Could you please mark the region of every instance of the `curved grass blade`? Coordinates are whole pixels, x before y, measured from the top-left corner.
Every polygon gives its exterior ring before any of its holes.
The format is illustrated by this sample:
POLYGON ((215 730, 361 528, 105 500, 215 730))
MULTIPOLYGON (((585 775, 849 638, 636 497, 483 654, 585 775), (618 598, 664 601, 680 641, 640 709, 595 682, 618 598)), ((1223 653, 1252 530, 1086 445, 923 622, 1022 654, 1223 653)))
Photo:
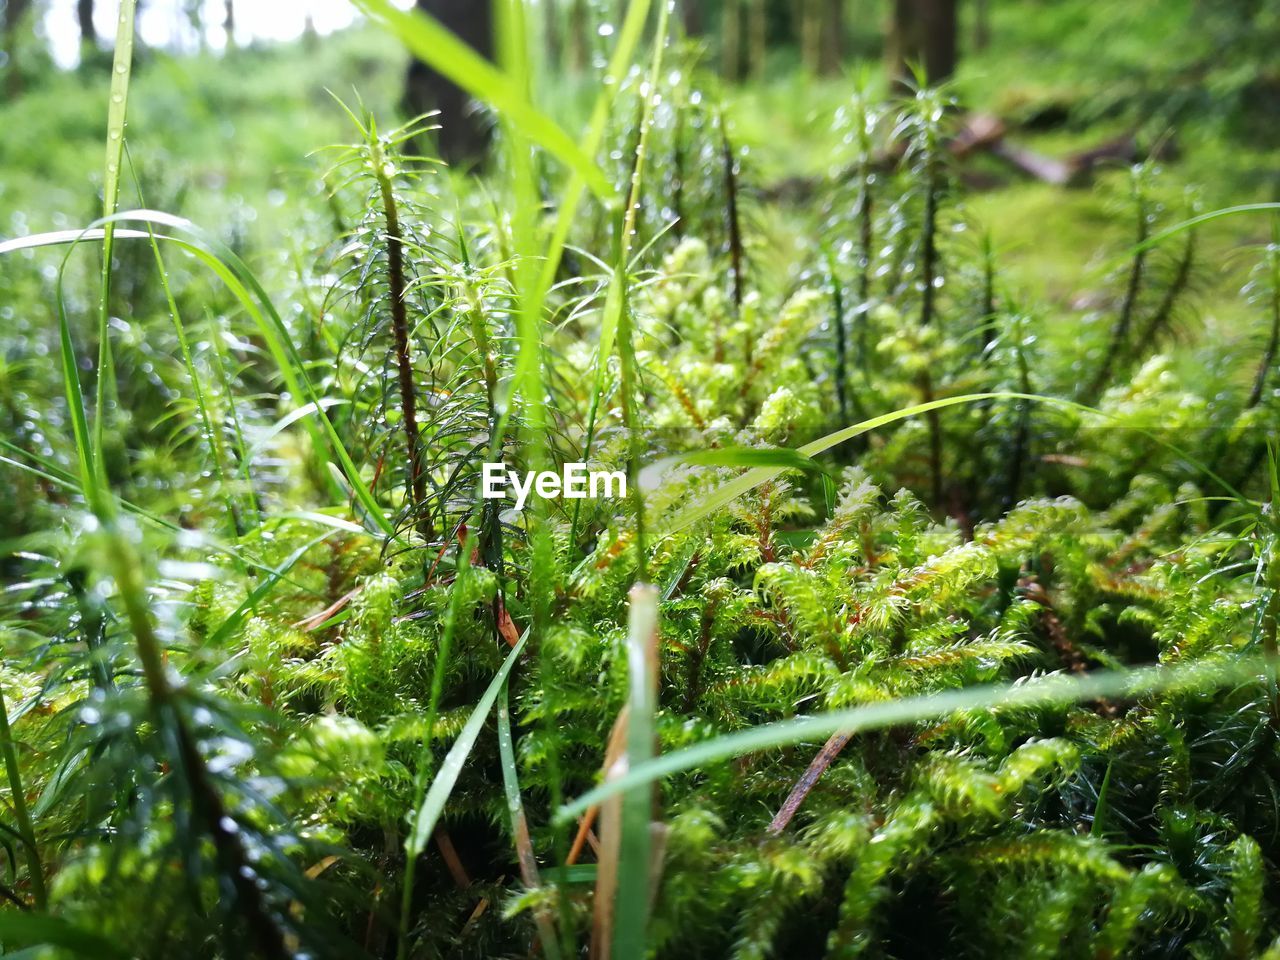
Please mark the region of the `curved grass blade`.
POLYGON ((333 530, 326 530, 324 533, 308 541, 293 551, 278 567, 268 570, 266 575, 242 602, 219 626, 208 639, 207 644, 210 648, 217 649, 226 640, 250 612, 280 583, 299 560, 310 550, 333 534, 333 530))
POLYGON ((1232 662, 1203 661, 1185 665, 1143 667, 1124 671, 1104 671, 1083 675, 1056 674, 1034 680, 978 686, 898 699, 761 725, 719 737, 657 757, 589 791, 556 812, 555 819, 564 823, 616 794, 645 786, 667 776, 740 755, 805 742, 816 742, 839 731, 855 733, 936 719, 956 713, 997 709, 1047 707, 1103 698, 1133 698, 1153 693, 1181 690, 1205 691, 1270 676, 1277 666, 1274 658, 1255 656, 1232 662))
MULTIPOLYGON (((233 537, 241 537, 244 532, 238 504, 228 485, 230 473, 224 446, 210 410, 206 387, 197 367, 180 310, 171 288, 168 269, 153 230, 149 226, 147 232, 162 290, 177 339, 184 368, 191 386, 196 404, 203 437, 208 447, 216 478, 226 507, 228 530, 233 537)), ((141 187, 135 176, 135 184, 140 204, 144 202, 141 187)))
MULTIPOLYGON (((987 400, 1025 400, 1110 419, 1115 419, 1093 407, 1056 397, 1015 392, 989 392, 946 397, 907 407, 853 424, 797 448, 795 452, 810 458, 835 447, 856 436, 895 422, 942 408, 987 400)), ((653 535, 660 540, 688 527, 782 472, 786 467, 771 466, 754 468, 712 490, 698 502, 657 525, 653 535)), ((1225 489, 1240 504, 1250 503, 1243 494, 1211 468, 1153 432, 1134 426, 1135 431, 1184 459, 1192 466, 1225 489)))
POLYGON ((1259 202, 1228 207, 1206 212, 1171 225, 1164 229, 1156 232, 1146 239, 1099 263, 1088 272, 1092 274, 1104 274, 1113 270, 1131 258, 1155 247, 1189 230, 1193 230, 1202 224, 1230 217, 1255 213, 1264 213, 1280 211, 1280 202, 1259 202))
POLYGON ((1202 224, 1224 218, 1252 213, 1280 211, 1280 202, 1262 202, 1234 206, 1207 212, 1187 219, 1155 233, 1142 243, 1129 250, 1126 255, 1131 255, 1144 251, 1160 244, 1167 240, 1202 224))
POLYGON ((736 467, 771 467, 821 473, 827 472, 823 466, 801 450, 788 448, 760 448, 735 446, 715 448, 682 454, 660 461, 654 467, 661 467, 668 464, 682 464, 703 466, 736 467))
MULTIPOLYGON (((400 536, 365 483, 323 408, 324 404, 307 375, 305 364, 292 341, 288 329, 254 275, 235 253, 184 218, 153 210, 130 210, 96 222, 83 231, 59 231, 20 238, 0 244, 0 254, 46 246, 69 244, 73 247, 80 241, 100 236, 107 226, 128 221, 163 226, 188 235, 191 239, 145 231, 116 231, 116 235, 167 241, 192 254, 219 277, 254 321, 280 371, 286 386, 293 395, 314 404, 322 432, 318 434, 310 416, 303 421, 319 448, 327 446, 338 461, 359 504, 381 531, 391 538, 400 536)), ((65 353, 70 349, 70 333, 63 307, 60 273, 58 298, 65 353)), ((92 451, 86 450, 80 455, 92 465, 92 451)), ((78 372, 74 381, 79 389, 78 372)), ((78 407, 83 415, 82 399, 78 407)))

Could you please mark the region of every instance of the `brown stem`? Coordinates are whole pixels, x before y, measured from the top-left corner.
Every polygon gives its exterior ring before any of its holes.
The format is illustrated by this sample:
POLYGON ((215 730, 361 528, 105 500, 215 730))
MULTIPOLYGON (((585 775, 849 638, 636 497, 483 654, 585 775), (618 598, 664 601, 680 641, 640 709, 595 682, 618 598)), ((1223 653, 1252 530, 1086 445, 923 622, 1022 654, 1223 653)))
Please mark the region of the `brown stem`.
MULTIPOLYGON (((732 299, 735 321, 740 317, 743 294, 743 247, 738 205, 738 188, 736 163, 722 116, 720 120, 722 155, 726 201, 727 228, 732 270, 732 299)), ((714 358, 717 363, 723 360, 723 346, 717 326, 714 358)), ((746 362, 750 366, 750 338, 749 333, 746 342, 746 362)))
POLYGON ((704 609, 701 621, 699 644, 697 649, 691 653, 688 666, 688 681, 684 705, 685 713, 693 712, 702 691, 702 670, 710 645, 719 601, 713 597, 704 609))
POLYGON ((859 176, 860 186, 858 205, 859 239, 858 304, 856 314, 858 324, 856 342, 857 363, 864 379, 869 381, 867 337, 871 291, 871 271, 874 222, 871 180, 872 175, 869 163, 863 163, 859 176))
POLYGON ((1194 261, 1195 239, 1194 231, 1190 231, 1175 270, 1174 276, 1160 303, 1139 334, 1137 341, 1140 347, 1152 347, 1168 326, 1178 300, 1188 286, 1194 261))
POLYGON ((1143 246, 1148 236, 1147 209, 1146 200, 1140 184, 1135 188, 1138 208, 1136 242, 1139 248, 1133 259, 1119 317, 1113 331, 1111 340, 1099 369, 1090 385, 1086 397, 1095 397, 1105 388, 1110 380, 1114 366, 1126 346, 1144 276, 1147 252, 1143 246))
POLYGON ((777 835, 783 832, 826 769, 831 765, 851 738, 852 733, 838 732, 832 735, 796 783, 776 815, 767 828, 767 832, 773 835, 777 835))
POLYGON ((456 886, 460 889, 466 889, 471 886, 471 880, 453 844, 449 833, 442 827, 437 827, 433 834, 435 842, 448 871, 456 886))
POLYGON ((416 395, 408 329, 403 252, 404 240, 390 178, 385 172, 385 160, 380 144, 374 143, 372 160, 382 199, 387 249, 387 277, 402 416, 402 427, 405 436, 414 510, 422 512, 418 530, 429 541, 435 538, 427 503, 426 477, 422 468, 419 429, 416 410, 416 395))
POLYGON ((239 834, 239 828, 230 817, 214 784, 178 701, 178 696, 169 679, 162 649, 145 602, 146 590, 138 557, 123 537, 116 537, 115 574, 126 615, 133 633, 152 709, 160 726, 169 726, 177 748, 176 758, 189 793, 194 819, 210 838, 219 871, 231 881, 236 909, 260 955, 270 958, 283 958, 291 956, 282 931, 273 918, 256 880, 257 876, 239 834))
POLYGON ((1276 360, 1277 350, 1280 345, 1280 259, 1273 254, 1270 307, 1271 311, 1271 328, 1269 338, 1261 359, 1247 405, 1248 410, 1256 407, 1262 398, 1265 386, 1276 360))
MULTIPOLYGON (((936 163, 931 144, 925 159, 925 204, 923 217, 921 270, 923 286, 920 319, 921 328, 933 325, 935 318, 935 280, 938 270, 938 259, 936 239, 938 189, 936 163)), ((926 415, 930 438, 930 464, 932 497, 935 508, 941 504, 943 489, 942 461, 943 453, 942 433, 939 413, 931 409, 926 415)), ((932 377, 927 367, 921 375, 921 390, 924 403, 931 402, 935 397, 932 377)))

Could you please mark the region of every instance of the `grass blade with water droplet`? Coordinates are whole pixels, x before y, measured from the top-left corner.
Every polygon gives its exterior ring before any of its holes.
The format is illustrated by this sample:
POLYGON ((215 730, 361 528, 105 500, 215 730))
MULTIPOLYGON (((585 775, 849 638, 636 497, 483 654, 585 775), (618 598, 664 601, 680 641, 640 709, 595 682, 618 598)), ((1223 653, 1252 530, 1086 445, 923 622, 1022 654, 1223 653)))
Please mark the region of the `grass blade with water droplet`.
POLYGON ((511 670, 529 638, 527 631, 511 650, 476 705, 458 737, 444 759, 421 804, 413 816, 411 832, 406 841, 406 852, 411 857, 416 857, 422 853, 441 815, 466 761, 511 670))

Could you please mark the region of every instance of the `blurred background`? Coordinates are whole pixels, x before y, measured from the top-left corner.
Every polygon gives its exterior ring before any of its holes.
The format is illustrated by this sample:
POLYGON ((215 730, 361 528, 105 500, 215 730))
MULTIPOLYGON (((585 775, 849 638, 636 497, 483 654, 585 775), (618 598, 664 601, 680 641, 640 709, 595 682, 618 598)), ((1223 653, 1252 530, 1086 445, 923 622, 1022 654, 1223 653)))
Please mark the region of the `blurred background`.
MULTIPOLYGON (((858 84, 892 90, 919 69, 949 87, 977 147, 957 158, 969 217, 1000 224, 1005 266, 1031 295, 1064 305, 1088 300, 1087 273, 1097 251, 1126 239, 1122 220, 1111 215, 1127 189, 1125 167, 1154 153, 1167 169, 1161 181, 1172 204, 1192 184, 1206 208, 1276 198, 1280 155, 1280 5, 1259 0, 969 0, 677 0, 675 24, 686 41, 682 62, 703 72, 708 96, 718 97, 743 160, 744 190, 805 202, 814 179, 838 177, 849 132, 831 121, 858 84)), ((345 0, 142 0, 129 129, 148 202, 212 226, 243 246, 255 240, 284 258, 298 220, 315 214, 324 164, 312 151, 350 138, 349 121, 329 93, 362 103, 389 126, 399 118, 439 106, 446 116, 436 151, 462 171, 483 162, 490 118, 371 26, 345 0)), ((0 0, 0 131, 0 235, 15 236, 88 222, 97 212, 111 44, 118 4, 109 0, 0 0)), ((586 111, 625 4, 609 0, 532 0, 528 9, 538 37, 535 83, 539 100, 571 130, 586 111)), ((1229 316, 1240 308, 1241 271, 1234 272, 1230 251, 1257 239, 1257 222, 1232 221, 1206 231, 1207 252, 1225 266, 1204 291, 1208 314, 1229 316)), ((428 11, 487 55, 490 45, 491 5, 477 0, 417 0, 428 11)))

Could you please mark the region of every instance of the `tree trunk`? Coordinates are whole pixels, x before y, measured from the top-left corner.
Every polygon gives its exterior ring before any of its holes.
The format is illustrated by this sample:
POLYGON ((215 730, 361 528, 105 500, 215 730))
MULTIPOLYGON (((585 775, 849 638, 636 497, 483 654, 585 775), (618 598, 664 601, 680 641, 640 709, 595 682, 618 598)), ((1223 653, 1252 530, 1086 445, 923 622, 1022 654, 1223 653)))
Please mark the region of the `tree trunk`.
POLYGON ((976 0, 974 15, 974 33, 973 38, 975 51, 981 51, 986 49, 990 42, 990 5, 989 0, 976 0))
POLYGON ((821 69, 825 75, 838 74, 844 57, 844 0, 825 0, 824 23, 822 30, 821 69))
POLYGON ((800 39, 801 60, 806 72, 815 75, 821 71, 822 28, 821 20, 823 0, 802 0, 794 6, 799 22, 798 34, 800 39))
POLYGON ((722 74, 727 80, 735 81, 741 78, 741 29, 742 21, 740 0, 725 0, 722 10, 722 74))
POLYGON ((946 80, 954 73, 957 60, 957 0, 893 0, 893 19, 888 47, 890 71, 893 79, 899 82, 912 80, 911 66, 923 68, 927 83, 936 84, 946 80))
POLYGON ((8 55, 5 64, 5 89, 8 97, 12 98, 20 94, 22 87, 22 73, 20 65, 19 39, 22 22, 30 7, 32 0, 5 0, 3 8, 3 49, 8 55))
POLYGON ((562 69, 563 45, 561 41, 560 23, 556 0, 542 0, 544 11, 544 37, 545 49, 549 64, 554 72, 562 69))
POLYGON ((224 0, 224 10, 223 27, 226 39, 226 50, 234 49, 236 45, 235 32, 235 17, 234 0, 224 0))
POLYGON ((569 34, 570 42, 570 63, 573 70, 578 71, 584 70, 589 63, 590 53, 588 13, 586 0, 573 0, 570 12, 569 34))
POLYGON ((701 6, 701 0, 682 0, 681 7, 683 28, 686 36, 691 37, 701 36, 703 30, 703 22, 701 6))
POLYGON ((751 76, 757 78, 763 75, 767 51, 768 9, 767 0, 750 0, 748 11, 748 37, 748 69, 751 76))
MULTIPOLYGON (((471 98, 458 86, 422 62, 414 59, 407 70, 404 101, 407 113, 414 116, 438 109, 441 128, 436 136, 440 157, 450 163, 461 164, 480 159, 489 141, 489 126, 477 112, 471 98)), ((416 7, 433 17, 482 56, 492 60, 493 44, 493 14, 490 0, 416 0, 416 7)))
POLYGON ((94 0, 77 0, 77 17, 82 48, 93 49, 97 47, 97 36, 94 21, 94 0))

